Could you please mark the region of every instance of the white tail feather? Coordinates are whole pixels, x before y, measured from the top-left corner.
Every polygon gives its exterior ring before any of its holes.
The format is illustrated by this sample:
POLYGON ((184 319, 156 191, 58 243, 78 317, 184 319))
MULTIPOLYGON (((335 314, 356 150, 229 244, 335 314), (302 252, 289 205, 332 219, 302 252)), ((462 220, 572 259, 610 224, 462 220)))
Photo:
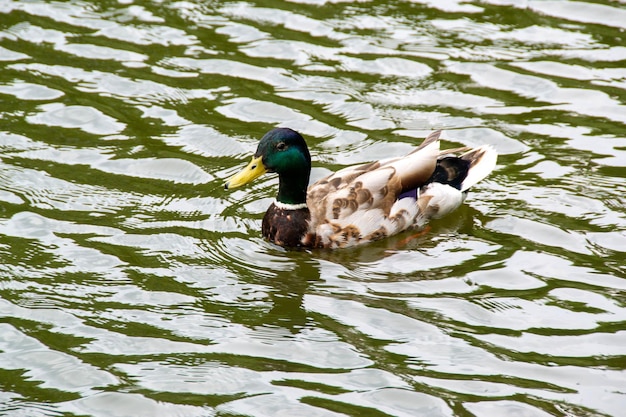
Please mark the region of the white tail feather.
POLYGON ((471 160, 471 165, 467 176, 461 184, 461 191, 467 191, 472 186, 486 177, 492 172, 496 165, 497 157, 497 153, 494 148, 489 145, 483 145, 462 155, 461 158, 471 160))

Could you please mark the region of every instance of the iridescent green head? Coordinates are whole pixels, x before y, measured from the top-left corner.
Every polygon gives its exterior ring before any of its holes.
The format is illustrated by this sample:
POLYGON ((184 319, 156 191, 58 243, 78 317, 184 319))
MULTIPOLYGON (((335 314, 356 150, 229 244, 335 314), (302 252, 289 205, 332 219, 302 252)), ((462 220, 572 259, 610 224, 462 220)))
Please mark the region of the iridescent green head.
POLYGON ((241 186, 257 178, 266 172, 276 172, 279 176, 279 189, 277 201, 288 204, 298 204, 306 202, 306 192, 309 180, 311 167, 311 157, 305 141, 299 133, 289 128, 275 128, 264 135, 259 144, 252 160, 247 167, 231 178, 225 185, 227 189, 241 186))

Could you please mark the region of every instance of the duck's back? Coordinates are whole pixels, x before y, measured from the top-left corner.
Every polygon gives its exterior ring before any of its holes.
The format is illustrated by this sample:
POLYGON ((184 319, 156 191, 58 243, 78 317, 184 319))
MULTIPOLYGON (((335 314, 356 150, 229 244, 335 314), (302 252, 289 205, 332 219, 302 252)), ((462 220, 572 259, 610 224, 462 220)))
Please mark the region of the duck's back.
POLYGON ((311 216, 308 234, 305 238, 305 245, 324 247, 345 247, 380 239, 401 232, 412 225, 418 213, 418 207, 415 200, 399 198, 404 192, 421 187, 430 179, 435 169, 439 152, 439 131, 430 135, 416 150, 405 156, 345 168, 318 181, 309 187, 307 201, 311 216))

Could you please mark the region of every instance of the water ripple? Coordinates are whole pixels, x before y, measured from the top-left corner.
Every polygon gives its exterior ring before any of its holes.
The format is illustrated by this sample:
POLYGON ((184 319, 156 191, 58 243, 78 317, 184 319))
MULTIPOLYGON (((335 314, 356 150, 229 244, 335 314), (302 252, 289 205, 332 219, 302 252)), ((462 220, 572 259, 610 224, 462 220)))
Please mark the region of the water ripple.
POLYGON ((618 2, 484 0, 475 4, 454 0, 397 2, 294 0, 287 2, 144 3, 26 2, 0 2, 0 307, 0 415, 203 416, 233 415, 538 416, 621 415, 625 399, 626 315, 624 173, 626 154, 624 11, 618 2), (294 127, 306 137, 314 161, 313 180, 341 167, 409 152, 427 133, 443 128, 444 147, 492 145, 500 155, 497 170, 471 190, 465 205, 450 217, 431 222, 428 228, 344 252, 289 251, 266 242, 260 235, 261 219, 277 186, 271 175, 246 188, 225 192, 222 183, 248 161, 263 133, 275 125, 294 127))

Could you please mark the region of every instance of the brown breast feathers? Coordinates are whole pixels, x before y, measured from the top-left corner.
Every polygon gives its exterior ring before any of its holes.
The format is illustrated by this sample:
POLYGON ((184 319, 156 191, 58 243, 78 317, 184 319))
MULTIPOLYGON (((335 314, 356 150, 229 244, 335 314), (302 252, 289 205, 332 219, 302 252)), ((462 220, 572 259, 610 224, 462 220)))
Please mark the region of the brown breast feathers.
POLYGON ((308 230, 308 222, 310 218, 310 214, 308 208, 293 210, 278 208, 273 202, 268 209, 262 221, 262 235, 270 241, 280 246, 293 247, 297 247, 302 246, 302 239, 308 230))

